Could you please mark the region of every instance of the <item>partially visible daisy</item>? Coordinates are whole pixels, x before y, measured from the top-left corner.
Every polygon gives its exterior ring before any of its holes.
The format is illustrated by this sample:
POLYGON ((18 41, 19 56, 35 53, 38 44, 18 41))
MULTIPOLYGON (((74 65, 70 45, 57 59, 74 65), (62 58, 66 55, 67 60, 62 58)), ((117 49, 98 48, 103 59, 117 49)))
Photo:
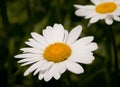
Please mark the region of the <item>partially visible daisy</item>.
POLYGON ((77 9, 75 12, 76 15, 79 16, 85 17, 85 19, 89 19, 90 17, 90 19, 89 23, 91 24, 97 22, 98 20, 102 20, 104 19, 106 24, 111 25, 113 22, 113 20, 118 21, 120 22, 120 0, 91 0, 91 2, 95 5, 84 5, 86 6, 82 5, 74 5, 77 9))
POLYGON ((32 65, 25 71, 24 76, 28 75, 29 73, 34 72, 33 75, 39 74, 38 75, 39 80, 45 79, 43 80, 48 81, 49 81, 53 76, 56 80, 60 78, 61 74, 62 74, 67 70, 77 74, 83 73, 84 71, 81 65, 80 65, 77 63, 90 64, 94 59, 94 57, 92 51, 96 50, 98 47, 96 43, 92 42, 94 38, 92 37, 94 36, 90 36, 79 39, 78 38, 81 33, 82 29, 82 26, 80 25, 74 28, 69 34, 67 30, 63 29, 65 28, 60 24, 54 24, 54 26, 53 27, 49 26, 45 27, 47 28, 43 30, 43 36, 35 32, 31 33, 32 37, 32 38, 28 39, 30 40, 24 43, 31 47, 22 48, 23 54, 16 55, 15 58, 17 58, 22 59, 17 62, 19 63, 23 63, 22 66, 24 66, 30 64, 32 65))

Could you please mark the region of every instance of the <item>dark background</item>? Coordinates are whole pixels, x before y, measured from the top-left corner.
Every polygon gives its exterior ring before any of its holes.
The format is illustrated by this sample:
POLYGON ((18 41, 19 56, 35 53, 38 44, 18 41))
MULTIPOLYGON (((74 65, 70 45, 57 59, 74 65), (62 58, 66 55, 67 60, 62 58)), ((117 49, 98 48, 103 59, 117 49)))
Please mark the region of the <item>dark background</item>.
POLYGON ((91 4, 90 0, 0 0, 0 87, 119 87, 120 71, 120 64, 117 62, 120 62, 120 24, 119 22, 115 22, 111 25, 110 26, 105 24, 103 20, 91 25, 88 29, 87 25, 89 20, 87 20, 81 17, 77 17, 74 13, 76 9, 72 6, 75 4, 80 4, 84 5, 91 4), (47 82, 42 81, 38 80, 38 75, 34 76, 31 74, 25 77, 23 75, 24 71, 30 66, 26 66, 22 67, 17 63, 18 59, 15 59, 14 56, 19 53, 21 53, 18 49, 25 47, 25 46, 24 42, 30 37, 30 33, 33 32, 37 32, 41 34, 42 30, 46 28, 46 26, 51 25, 53 27, 54 23, 58 23, 63 24, 65 28, 69 31, 74 27, 80 24, 81 25, 83 26, 83 30, 81 36, 79 37, 90 36, 94 36, 95 40, 94 41, 98 44, 99 48, 94 53, 95 59, 92 64, 87 65, 81 64, 85 71, 84 73, 79 75, 71 73, 72 72, 67 71, 63 74, 62 75, 60 79, 56 81, 56 80, 52 79, 51 81, 47 82))

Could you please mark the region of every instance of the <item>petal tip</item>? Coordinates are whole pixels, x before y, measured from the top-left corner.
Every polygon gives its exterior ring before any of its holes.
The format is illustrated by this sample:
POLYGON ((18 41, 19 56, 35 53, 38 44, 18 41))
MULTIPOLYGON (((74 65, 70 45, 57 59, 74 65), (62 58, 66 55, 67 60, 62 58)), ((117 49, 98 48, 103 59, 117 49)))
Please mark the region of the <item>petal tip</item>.
POLYGON ((15 55, 14 58, 20 58, 19 55, 15 55))
POLYGON ((24 76, 26 76, 30 73, 26 72, 25 71, 24 76))

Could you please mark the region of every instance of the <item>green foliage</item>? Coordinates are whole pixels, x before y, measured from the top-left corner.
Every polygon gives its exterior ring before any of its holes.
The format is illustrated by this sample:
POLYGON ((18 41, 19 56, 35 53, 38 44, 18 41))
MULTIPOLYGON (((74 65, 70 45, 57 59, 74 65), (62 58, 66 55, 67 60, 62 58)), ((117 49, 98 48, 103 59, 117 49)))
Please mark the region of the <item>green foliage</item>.
MULTIPOLYGON (((73 4, 90 4, 90 0, 2 0, 0 1, 1 9, 2 9, 6 7, 6 10, 3 10, 3 12, 7 12, 7 17, 5 18, 2 14, 2 10, 0 10, 0 81, 1 85, 0 87, 115 87, 116 82, 115 73, 114 52, 113 48, 110 43, 108 39, 111 39, 109 31, 106 26, 103 21, 99 21, 98 23, 91 25, 88 29, 87 27, 88 21, 83 18, 75 16, 74 11, 75 13, 75 7, 74 9, 73 4), (68 31, 77 25, 81 24, 83 27, 83 31, 81 36, 79 37, 86 36, 94 36, 95 38, 95 42, 97 42, 99 46, 99 49, 95 52, 95 59, 92 64, 86 65, 82 64, 85 70, 84 74, 77 75, 67 71, 63 74, 61 78, 57 81, 53 79, 49 82, 39 81, 37 76, 33 76, 32 74, 26 77, 23 76, 24 71, 30 66, 22 67, 21 68, 20 64, 17 64, 17 59, 14 58, 14 55, 20 53, 19 49, 24 47, 24 42, 30 37, 30 33, 33 32, 37 32, 41 34, 43 29, 44 29, 49 25, 53 26, 54 23, 59 23, 63 24, 66 29, 68 29, 68 31), (6 1, 6 6, 2 8, 2 4, 6 1), (109 34, 107 39, 106 36, 108 32, 109 34), (7 22, 6 18, 9 18, 7 22)), ((120 26, 118 22, 113 22, 115 23, 111 27, 107 26, 110 28, 114 28, 113 32, 115 33, 116 44, 119 56, 120 56, 120 26)))

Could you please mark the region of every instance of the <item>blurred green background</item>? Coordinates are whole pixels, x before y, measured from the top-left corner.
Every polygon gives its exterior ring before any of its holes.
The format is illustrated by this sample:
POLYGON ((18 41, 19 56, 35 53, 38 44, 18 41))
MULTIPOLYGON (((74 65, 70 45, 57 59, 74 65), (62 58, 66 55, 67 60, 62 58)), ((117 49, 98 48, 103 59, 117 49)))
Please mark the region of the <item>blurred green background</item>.
POLYGON ((120 73, 120 68, 119 70, 120 65, 118 62, 120 62, 120 23, 114 21, 113 25, 109 26, 104 23, 104 21, 100 21, 94 24, 92 24, 88 29, 87 25, 89 20, 87 20, 81 17, 77 17, 74 13, 76 9, 72 6, 75 4, 83 4, 81 5, 91 4, 90 0, 0 0, 0 87, 119 87, 120 73), (83 30, 81 36, 79 37, 90 36, 94 36, 95 40, 94 40, 99 46, 98 50, 94 52, 95 59, 92 64, 87 65, 81 64, 85 70, 84 74, 77 75, 67 71, 62 75, 60 79, 56 81, 56 80, 52 79, 50 82, 39 81, 37 76, 38 75, 34 76, 31 74, 25 77, 23 75, 24 71, 30 66, 21 67, 20 64, 17 64, 18 59, 13 58, 15 54, 21 53, 19 49, 24 47, 26 46, 24 43, 27 39, 31 37, 30 34, 32 32, 37 32, 41 34, 43 29, 44 29, 49 25, 53 26, 55 24, 53 23, 58 23, 63 24, 65 28, 69 31, 74 27, 80 24, 81 25, 83 26, 83 30), (115 57, 117 57, 117 63, 115 60, 115 57), (114 46, 112 42, 112 41, 115 41, 114 46), (114 33, 114 38, 113 36, 114 33))

